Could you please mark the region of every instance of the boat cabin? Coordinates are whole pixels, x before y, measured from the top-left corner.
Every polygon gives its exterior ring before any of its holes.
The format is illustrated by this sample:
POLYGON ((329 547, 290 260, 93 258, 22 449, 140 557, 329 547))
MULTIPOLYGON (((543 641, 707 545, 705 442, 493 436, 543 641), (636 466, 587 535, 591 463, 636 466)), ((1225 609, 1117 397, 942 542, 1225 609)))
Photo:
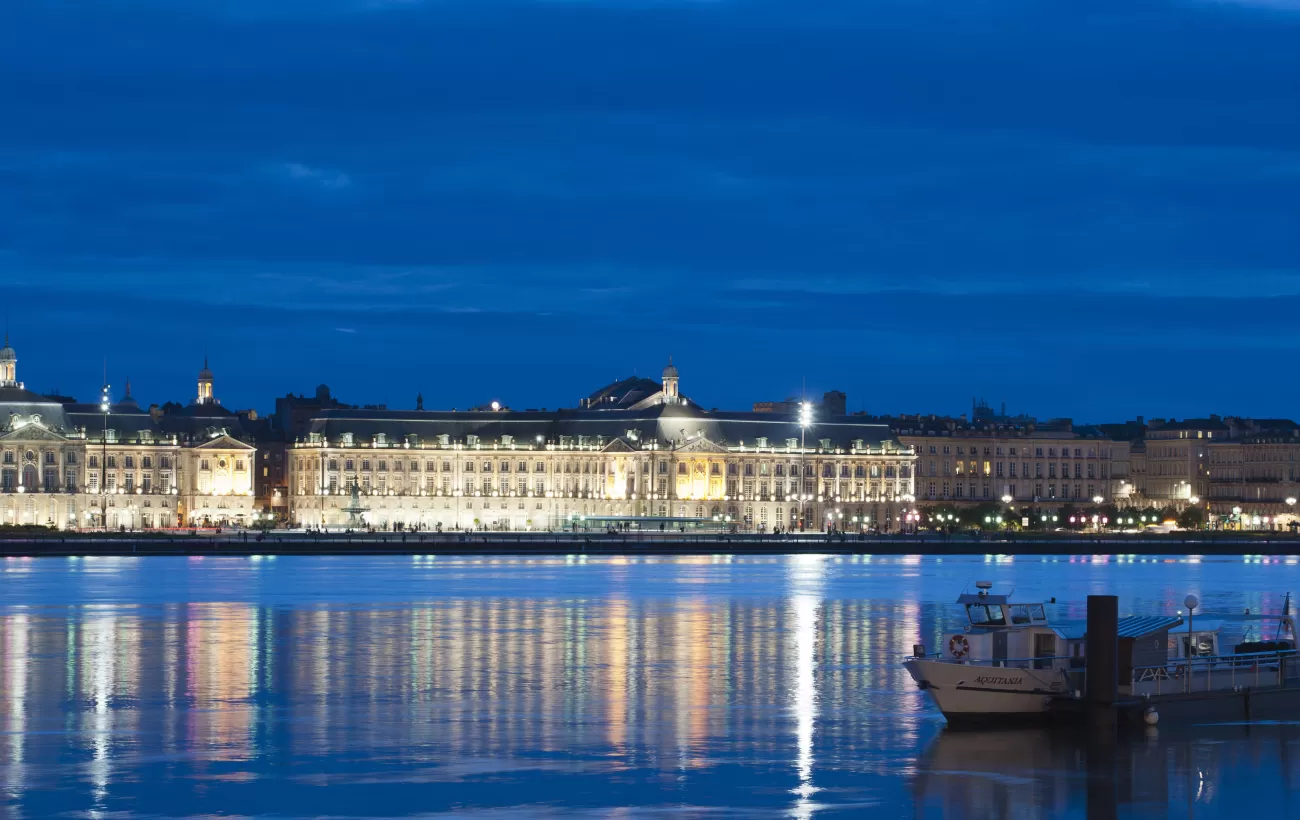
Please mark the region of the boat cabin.
POLYGON ((1168 630, 1168 658, 1183 660, 1191 657, 1216 657, 1220 655, 1220 634, 1225 621, 1206 618, 1195 618, 1191 625, 1185 622, 1168 630))
POLYGON ((1014 601, 1010 594, 993 593, 991 582, 979 581, 976 593, 961 593, 957 602, 963 606, 969 624, 963 633, 949 636, 939 653, 953 660, 1001 663, 1047 669, 1068 665, 1061 662, 1070 650, 1067 643, 1049 623, 1043 602, 1014 601))
MULTIPOLYGON (((948 636, 938 654, 947 661, 1039 669, 1078 670, 1085 666, 1086 622, 1049 624, 1044 604, 1014 601, 1010 594, 993 593, 991 582, 980 581, 976 593, 961 593, 957 602, 964 607, 969 624, 963 633, 948 636)), ((1166 655, 1179 640, 1173 631, 1183 624, 1181 618, 1170 617, 1125 616, 1117 622, 1121 668, 1164 662, 1166 655)), ((1199 624, 1190 637, 1197 655, 1210 654, 1218 650, 1217 631, 1222 623, 1207 621, 1199 624)))

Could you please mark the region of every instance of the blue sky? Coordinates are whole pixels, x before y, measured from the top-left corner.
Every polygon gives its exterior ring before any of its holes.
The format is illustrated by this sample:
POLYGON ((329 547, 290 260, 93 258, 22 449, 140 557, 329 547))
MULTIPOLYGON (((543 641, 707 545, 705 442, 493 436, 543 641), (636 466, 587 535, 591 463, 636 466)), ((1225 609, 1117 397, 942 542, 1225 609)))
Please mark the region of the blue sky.
POLYGON ((346 401, 456 407, 497 399, 516 407, 570 405, 599 384, 630 373, 656 374, 670 354, 682 370, 683 390, 706 406, 739 407, 801 391, 845 390, 854 411, 959 413, 978 394, 1013 410, 1092 421, 1211 412, 1300 416, 1300 337, 1300 0, 1260 2, 816 0, 189 0, 8 0, 0 43, 0 290, 27 386, 93 398, 104 364, 144 402, 188 397, 206 347, 225 404, 269 409, 274 396, 328 382, 346 401))

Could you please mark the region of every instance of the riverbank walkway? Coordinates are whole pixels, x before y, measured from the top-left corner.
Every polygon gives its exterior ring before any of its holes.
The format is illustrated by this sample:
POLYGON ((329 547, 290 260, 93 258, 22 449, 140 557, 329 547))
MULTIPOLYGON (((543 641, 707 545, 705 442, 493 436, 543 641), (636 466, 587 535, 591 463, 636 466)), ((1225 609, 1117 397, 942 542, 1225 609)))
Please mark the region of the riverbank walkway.
POLYGON ((1080 535, 1075 533, 970 535, 868 535, 813 533, 759 534, 608 532, 351 532, 225 531, 82 533, 0 533, 0 557, 157 555, 422 554, 473 555, 608 555, 791 554, 952 555, 1218 555, 1300 556, 1300 537, 1279 533, 1201 533, 1080 535))

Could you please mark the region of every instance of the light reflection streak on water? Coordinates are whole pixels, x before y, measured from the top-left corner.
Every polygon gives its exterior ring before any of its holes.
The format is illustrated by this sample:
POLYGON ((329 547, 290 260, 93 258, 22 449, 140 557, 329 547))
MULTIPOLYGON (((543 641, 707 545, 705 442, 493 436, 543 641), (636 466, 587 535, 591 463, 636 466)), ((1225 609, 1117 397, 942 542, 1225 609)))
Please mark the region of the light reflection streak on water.
POLYGON ((112 719, 109 708, 116 655, 115 614, 110 612, 92 616, 87 629, 82 633, 89 644, 83 658, 88 665, 87 676, 91 682, 91 696, 92 718, 91 726, 92 748, 92 759, 89 766, 95 812, 104 810, 111 770, 110 748, 112 719))
POLYGON ((27 725, 25 705, 27 693, 29 639, 29 625, 27 612, 19 612, 4 619, 4 633, 1 637, 6 668, 4 698, 7 702, 9 759, 6 774, 6 787, 10 793, 21 792, 25 775, 24 741, 27 725))
POLYGON ((801 555, 791 562, 790 570, 795 636, 795 678, 793 700, 796 724, 797 751, 796 766, 799 784, 793 791, 797 799, 791 815, 802 820, 812 817, 815 807, 811 799, 818 790, 813 783, 815 729, 817 714, 817 698, 816 659, 819 609, 821 605, 821 584, 826 556, 814 555, 801 555))

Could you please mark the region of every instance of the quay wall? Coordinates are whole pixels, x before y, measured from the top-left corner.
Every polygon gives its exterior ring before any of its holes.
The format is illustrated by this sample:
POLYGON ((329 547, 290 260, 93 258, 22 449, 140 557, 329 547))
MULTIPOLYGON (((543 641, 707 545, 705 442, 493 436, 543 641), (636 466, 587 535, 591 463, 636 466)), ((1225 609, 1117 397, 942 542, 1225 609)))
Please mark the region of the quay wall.
POLYGON ((143 555, 350 554, 546 555, 655 555, 746 554, 766 555, 799 553, 899 555, 1251 555, 1300 556, 1300 538, 1291 536, 1251 537, 1160 536, 1091 538, 1036 536, 985 538, 906 536, 863 537, 816 534, 782 535, 543 533, 270 533, 246 532, 153 534, 125 533, 6 535, 0 531, 0 556, 143 555))

